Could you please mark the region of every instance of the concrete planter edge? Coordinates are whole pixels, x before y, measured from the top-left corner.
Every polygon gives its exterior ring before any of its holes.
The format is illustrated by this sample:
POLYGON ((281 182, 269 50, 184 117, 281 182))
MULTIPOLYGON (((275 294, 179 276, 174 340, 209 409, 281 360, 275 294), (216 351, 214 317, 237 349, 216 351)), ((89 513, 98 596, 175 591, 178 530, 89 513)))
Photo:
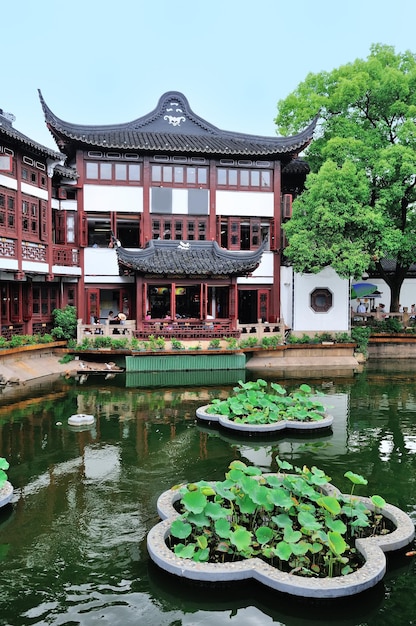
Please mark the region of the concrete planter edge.
MULTIPOLYGON (((174 503, 181 498, 178 489, 170 489, 160 495, 157 502, 157 508, 161 521, 150 530, 147 536, 147 549, 152 561, 163 570, 173 575, 190 580, 214 584, 229 583, 252 578, 272 589, 286 594, 314 599, 332 599, 355 595, 373 587, 382 580, 386 572, 386 552, 391 552, 406 547, 415 537, 415 527, 409 516, 395 506, 388 504, 381 510, 382 515, 393 522, 397 528, 392 533, 356 540, 356 547, 366 560, 362 568, 353 573, 340 577, 311 579, 280 571, 257 557, 225 564, 211 563, 199 563, 176 556, 167 545, 166 541, 170 534, 170 525, 180 514, 174 509, 174 503)), ((369 498, 356 496, 372 510, 374 508, 369 498)), ((334 486, 327 484, 327 493, 341 493, 334 486)))
POLYGON ((225 416, 217 414, 209 414, 206 410, 211 405, 205 405, 196 409, 196 415, 198 419, 205 422, 218 423, 218 425, 226 429, 235 431, 244 434, 254 434, 258 435, 278 432, 285 429, 290 429, 304 431, 313 431, 317 429, 331 428, 333 421, 333 416, 328 414, 321 420, 318 421, 304 422, 292 420, 284 420, 271 424, 237 424, 225 416))

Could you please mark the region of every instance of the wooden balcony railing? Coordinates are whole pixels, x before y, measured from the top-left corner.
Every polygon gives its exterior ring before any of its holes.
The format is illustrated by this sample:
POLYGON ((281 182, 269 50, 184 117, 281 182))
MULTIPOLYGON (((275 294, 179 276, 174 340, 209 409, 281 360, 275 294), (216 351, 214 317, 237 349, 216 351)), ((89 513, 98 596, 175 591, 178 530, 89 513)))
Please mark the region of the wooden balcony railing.
POLYGON ((79 266, 79 251, 77 248, 60 246, 53 246, 53 264, 63 266, 79 266))
POLYGON ((205 338, 209 339, 214 338, 232 337, 239 338, 241 334, 239 330, 232 329, 231 320, 207 320, 203 321, 194 319, 173 320, 153 320, 144 322, 143 329, 135 331, 134 335, 140 339, 146 339, 151 335, 158 336, 162 336, 166 339, 172 338, 181 339, 201 339, 205 338))

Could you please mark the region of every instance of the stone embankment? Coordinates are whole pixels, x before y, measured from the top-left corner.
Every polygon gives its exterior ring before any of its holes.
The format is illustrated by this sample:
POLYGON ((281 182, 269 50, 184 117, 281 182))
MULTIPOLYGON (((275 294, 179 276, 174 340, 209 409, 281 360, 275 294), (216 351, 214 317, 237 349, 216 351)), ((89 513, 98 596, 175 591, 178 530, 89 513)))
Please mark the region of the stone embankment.
POLYGON ((56 343, 39 346, 25 346, 18 348, 3 350, 0 353, 0 384, 4 385, 9 384, 14 384, 25 383, 30 380, 55 374, 65 373, 68 368, 68 364, 62 364, 58 362, 63 357, 62 346, 66 344, 57 341, 56 343))

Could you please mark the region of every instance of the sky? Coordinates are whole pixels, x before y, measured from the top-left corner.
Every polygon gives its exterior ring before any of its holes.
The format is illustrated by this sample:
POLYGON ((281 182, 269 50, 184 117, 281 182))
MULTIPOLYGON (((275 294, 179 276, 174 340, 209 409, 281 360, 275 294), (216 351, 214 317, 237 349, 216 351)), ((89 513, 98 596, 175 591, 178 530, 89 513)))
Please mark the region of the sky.
POLYGON ((51 0, 15 0, 3 4, 0 11, 1 37, 0 108, 15 116, 14 128, 54 151, 58 148, 46 126, 38 95, 39 88, 47 104, 56 116, 73 124, 108 125, 128 122, 147 114, 156 107, 161 96, 168 91, 179 91, 185 95, 193 112, 221 129, 271 137, 277 133, 274 121, 279 100, 285 99, 308 74, 331 70, 359 58, 366 59, 373 43, 392 45, 397 53, 409 50, 416 53, 415 29, 416 17, 416 0, 348 0, 342 3, 331 0, 180 0, 118 0, 72 0, 68 4, 51 0))

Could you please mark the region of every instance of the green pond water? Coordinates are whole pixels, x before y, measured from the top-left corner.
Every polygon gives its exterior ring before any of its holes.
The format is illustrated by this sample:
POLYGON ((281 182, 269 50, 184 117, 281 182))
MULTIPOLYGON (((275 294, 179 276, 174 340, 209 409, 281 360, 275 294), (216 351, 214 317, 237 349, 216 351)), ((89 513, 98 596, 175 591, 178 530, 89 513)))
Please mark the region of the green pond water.
POLYGON ((195 409, 220 393, 229 392, 240 377, 255 378, 254 374, 224 372, 216 378, 189 374, 179 387, 159 376, 149 377, 145 387, 138 387, 139 381, 124 379, 105 381, 91 378, 83 385, 62 379, 0 395, 0 454, 10 462, 9 478, 15 489, 12 503, 0 509, 0 624, 15 626, 57 625, 62 626, 86 625, 215 626, 319 625, 408 625, 416 623, 416 558, 405 556, 404 551, 388 559, 388 572, 381 584, 360 596, 343 601, 311 603, 279 594, 248 581, 222 590, 198 587, 164 574, 150 562, 146 548, 146 534, 157 521, 156 501, 161 492, 180 482, 222 479, 232 459, 240 459, 268 471, 277 471, 276 457, 301 465, 318 465, 343 492, 351 489, 344 474, 348 469, 367 477, 368 485, 355 491, 360 495, 380 495, 409 514, 416 522, 416 364, 398 361, 386 365, 368 364, 362 373, 286 376, 268 370, 262 377, 281 383, 290 390, 304 381, 325 394, 323 401, 335 417, 332 432, 311 437, 282 434, 270 441, 240 440, 195 423, 195 409), (92 428, 78 432, 68 427, 67 418, 76 413, 94 414, 96 421, 92 428))

